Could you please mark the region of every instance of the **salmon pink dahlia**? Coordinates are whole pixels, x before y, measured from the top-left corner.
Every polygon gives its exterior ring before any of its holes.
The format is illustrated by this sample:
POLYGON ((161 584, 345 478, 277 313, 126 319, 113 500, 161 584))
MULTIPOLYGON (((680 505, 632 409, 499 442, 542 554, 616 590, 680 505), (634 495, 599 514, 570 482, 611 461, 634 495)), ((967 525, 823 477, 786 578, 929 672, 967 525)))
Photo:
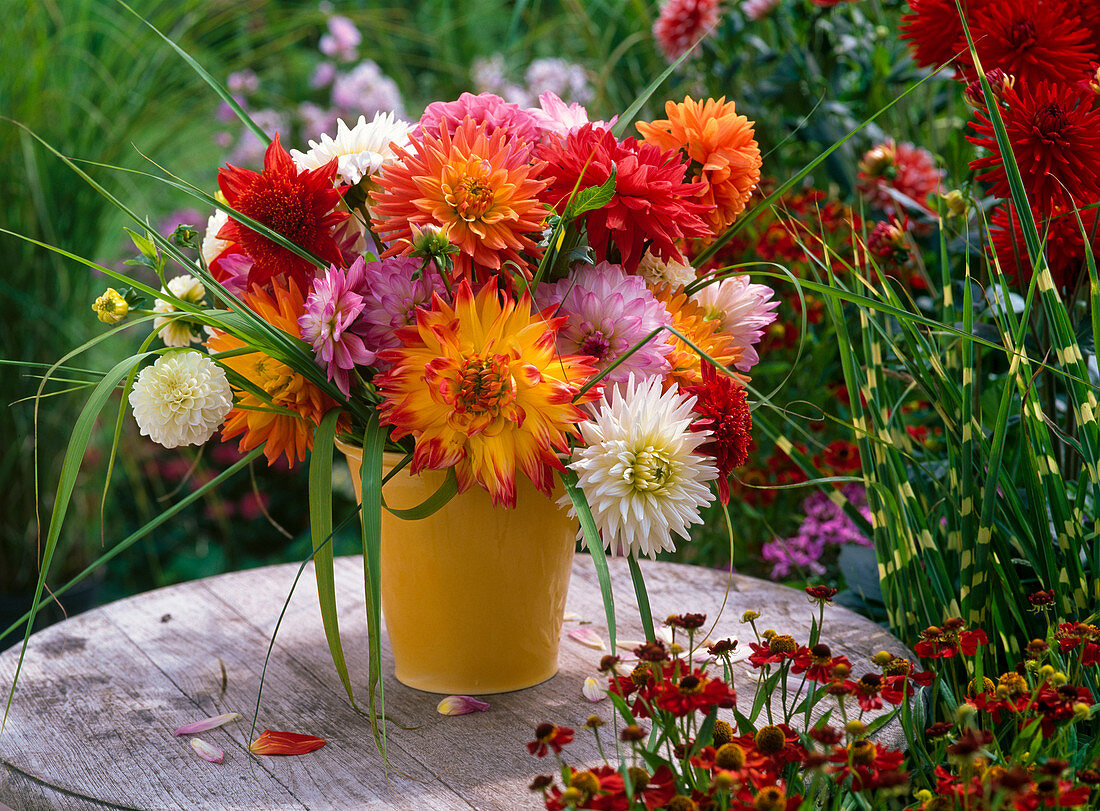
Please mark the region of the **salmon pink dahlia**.
MULTIPOLYGON (((333 211, 341 199, 341 190, 332 187, 338 167, 336 159, 317 169, 300 172, 288 152, 282 147, 277 134, 265 153, 263 172, 259 173, 229 165, 218 172, 219 187, 230 207, 264 225, 329 263, 343 266, 344 262, 331 228, 349 217, 349 212, 333 211)), ((216 234, 217 239, 238 244, 253 262, 247 277, 247 285, 264 285, 280 277, 286 277, 305 291, 317 270, 312 263, 234 219, 230 219, 216 234)))
POLYGON ((646 143, 651 143, 663 150, 681 150, 698 169, 692 179, 707 184, 700 201, 715 206, 705 216, 713 232, 717 234, 725 229, 743 212, 748 200, 759 183, 762 164, 760 149, 755 139, 754 124, 744 116, 737 114, 734 102, 725 102, 725 98, 694 102, 689 95, 682 103, 666 102, 666 119, 636 125, 646 143))
POLYGON ((494 504, 515 507, 517 467, 541 490, 549 494, 553 486, 553 471, 563 469, 556 453, 568 451, 568 437, 577 435, 575 425, 587 417, 577 405, 599 397, 598 385, 579 398, 578 390, 595 372, 584 356, 556 354, 554 338, 566 319, 534 315, 526 292, 518 302, 500 296, 496 284, 487 284, 475 295, 466 281, 457 288, 453 307, 437 295, 431 308, 416 311, 416 324, 396 330, 403 346, 381 351, 378 356, 393 367, 374 379, 383 398, 379 408, 380 423, 394 426, 393 439, 412 434, 416 440, 411 469, 414 474, 425 469, 455 468, 460 493, 476 483, 488 490, 494 504))
POLYGON ((544 210, 538 196, 547 185, 538 176, 543 164, 530 162, 530 148, 509 136, 507 127, 488 135, 485 127, 467 116, 452 134, 444 123, 433 133, 421 128, 410 135, 409 148, 395 147, 399 162, 384 169, 378 181, 381 190, 373 193, 378 235, 392 246, 383 256, 412 252, 413 227, 432 226, 443 229, 450 241, 462 251, 454 256, 456 278, 472 278, 478 282, 510 261, 525 270, 530 264, 521 253, 535 258, 540 250, 528 235, 543 230, 544 210))
POLYGON ((653 34, 669 62, 673 62, 709 33, 718 23, 720 16, 720 3, 716 0, 666 0, 653 27, 653 34))
MULTIPOLYGON (((1017 81, 1016 86, 1005 91, 1006 107, 1001 107, 1007 132, 1030 202, 1041 213, 1048 213, 1058 206, 1081 205, 1100 198, 1100 110, 1096 106, 1096 96, 1078 87, 1041 82, 1032 87, 1017 81)), ((990 151, 991 155, 971 161, 970 167, 978 172, 977 179, 992 184, 992 193, 1003 199, 1010 199, 1010 187, 991 122, 981 110, 976 110, 971 126, 977 135, 967 136, 970 142, 990 151)))
POLYGON ((675 152, 629 138, 620 143, 609 130, 589 124, 561 139, 539 148, 538 156, 547 162, 544 174, 550 182, 544 198, 562 214, 575 190, 604 184, 616 172, 614 196, 605 206, 582 215, 590 243, 601 260, 616 261, 608 252, 612 245, 617 249, 622 267, 629 273, 635 273, 647 247, 665 261, 683 260, 676 241, 689 238, 710 236, 711 232, 702 218, 712 208, 695 200, 705 189, 705 184, 685 182, 686 165, 675 152))

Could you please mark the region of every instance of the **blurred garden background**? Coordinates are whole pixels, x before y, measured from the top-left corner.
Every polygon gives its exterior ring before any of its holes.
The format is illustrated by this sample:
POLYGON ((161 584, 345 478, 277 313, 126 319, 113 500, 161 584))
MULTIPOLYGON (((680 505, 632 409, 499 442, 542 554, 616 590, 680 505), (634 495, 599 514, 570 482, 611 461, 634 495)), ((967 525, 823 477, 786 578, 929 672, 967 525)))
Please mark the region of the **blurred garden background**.
MULTIPOLYGON (((953 69, 933 70, 953 52, 921 53, 930 44, 913 33, 910 4, 896 0, 744 0, 719 4, 681 2, 681 24, 709 34, 670 74, 638 119, 660 118, 659 100, 724 96, 753 121, 765 161, 757 203, 812 162, 816 164, 766 207, 752 208, 711 266, 745 264, 778 290, 778 315, 761 344, 752 384, 768 407, 756 410, 755 450, 734 484, 732 549, 720 506, 674 559, 790 582, 856 586, 848 602, 883 620, 860 450, 836 330, 841 306, 794 280, 820 280, 846 266, 866 269, 869 246, 898 297, 917 314, 942 312, 946 290, 963 300, 963 264, 983 252, 984 226, 996 203, 973 180, 974 147, 963 136, 972 114, 953 69), (945 259, 928 271, 922 256, 945 259)), ((414 121, 429 101, 488 91, 526 106, 547 90, 586 107, 592 120, 607 119, 626 108, 683 50, 656 3, 639 0, 421 0, 412 3, 180 0, 132 5, 226 86, 262 127, 298 149, 344 120, 389 110, 414 121)), ((112 265, 137 261, 121 215, 32 136, 35 132, 168 235, 182 223, 204 232, 208 214, 186 195, 142 178, 156 164, 212 192, 219 164, 259 168, 264 147, 173 50, 116 0, 67 0, 29 4, 0 31, 0 227, 112 265)), ((47 519, 64 449, 91 370, 113 362, 94 348, 65 367, 46 389, 36 416, 37 371, 104 331, 90 308, 107 281, 95 272, 19 238, 0 234, 7 271, 0 278, 2 357, 25 365, 2 365, 4 406, 0 411, 0 601, 34 586, 40 521, 47 519)), ((102 568, 89 599, 103 601, 175 582, 263 564, 304 559, 310 551, 304 469, 257 464, 102 568)), ((104 481, 115 425, 105 422, 81 477, 50 584, 63 583, 181 494, 199 486, 239 458, 231 443, 169 452, 141 438, 127 413, 109 484, 104 481)), ((941 483, 955 461, 945 448, 943 410, 898 362, 891 429, 904 454, 893 462, 941 483)), ((965 328, 996 342, 998 330, 982 323, 1005 297, 986 300, 986 269, 974 266, 965 328)), ((980 374, 1003 374, 1006 360, 992 352, 976 361, 980 374)), ((922 492, 928 524, 941 522, 938 496, 922 492)), ((997 412, 1003 387, 970 394, 997 412)), ((336 552, 356 552, 359 530, 351 526, 336 552)), ((1055 397, 1049 413, 1072 435, 1055 397)))

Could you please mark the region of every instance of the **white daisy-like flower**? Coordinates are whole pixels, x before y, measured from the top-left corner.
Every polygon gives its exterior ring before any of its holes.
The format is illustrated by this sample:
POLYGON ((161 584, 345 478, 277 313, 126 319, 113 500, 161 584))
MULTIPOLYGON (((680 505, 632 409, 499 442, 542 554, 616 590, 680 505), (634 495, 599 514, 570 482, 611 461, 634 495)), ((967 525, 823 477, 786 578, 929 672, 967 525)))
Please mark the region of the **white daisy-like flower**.
POLYGON ((754 347, 762 338, 765 328, 776 320, 779 302, 774 297, 774 291, 766 285, 751 284, 748 276, 735 276, 708 285, 697 292, 693 297, 704 309, 706 319, 720 321, 719 331, 733 336, 735 345, 745 348, 736 366, 740 371, 747 372, 760 360, 754 347))
POLYGON ((688 539, 688 525, 702 522, 698 509, 714 500, 708 482, 717 478, 717 470, 709 460, 694 451, 709 438, 709 431, 689 431, 695 399, 674 389, 662 392, 661 381, 655 377, 639 382, 631 375, 625 386, 616 387, 596 405, 593 418, 579 425, 586 446, 577 449, 568 467, 575 471, 605 546, 612 552, 655 557, 659 551, 675 550, 673 535, 688 539))
POLYGON ((338 159, 338 178, 346 183, 357 184, 365 177, 375 174, 384 166, 396 162, 396 156, 390 146, 394 143, 404 148, 408 143, 408 134, 414 125, 396 118, 392 112, 379 112, 369 124, 362 115, 350 130, 342 119, 338 119, 336 139, 322 133, 320 142, 309 140, 311 149, 305 153, 291 149, 291 155, 300 171, 312 170, 324 166, 334 159, 338 159))
POLYGON ((636 272, 645 279, 651 286, 659 286, 666 283, 674 287, 680 287, 688 284, 696 279, 695 269, 685 261, 675 261, 667 262, 647 250, 640 262, 636 272))
POLYGON ((200 252, 206 266, 210 265, 220 254, 230 246, 231 242, 217 238, 217 234, 229 221, 228 213, 220 209, 215 209, 214 213, 209 217, 205 234, 201 245, 200 252))
POLYGON ((197 351, 181 351, 164 354, 152 365, 141 370, 128 397, 141 434, 168 448, 184 445, 195 445, 205 443, 220 426, 233 406, 232 391, 223 369, 207 356, 197 351))
MULTIPOLYGON (((194 329, 194 325, 188 319, 167 317, 167 314, 179 312, 175 304, 158 298, 154 303, 153 312, 166 314, 165 316, 154 318, 153 325, 159 336, 166 346, 179 347, 187 347, 193 342, 201 340, 201 335, 194 329)), ((182 275, 172 278, 167 284, 167 291, 180 299, 195 304, 201 303, 205 295, 205 288, 198 278, 188 275, 182 275)))

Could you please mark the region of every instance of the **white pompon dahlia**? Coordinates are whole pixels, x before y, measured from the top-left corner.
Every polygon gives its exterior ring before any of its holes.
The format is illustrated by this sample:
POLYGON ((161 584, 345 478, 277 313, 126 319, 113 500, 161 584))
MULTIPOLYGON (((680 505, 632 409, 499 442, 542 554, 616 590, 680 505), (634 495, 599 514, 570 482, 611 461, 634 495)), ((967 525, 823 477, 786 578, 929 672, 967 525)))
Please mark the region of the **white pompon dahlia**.
POLYGON ((179 351, 166 354, 140 372, 130 393, 129 400, 141 433, 167 448, 201 444, 207 441, 223 422, 233 405, 230 385, 222 368, 207 356, 197 351, 179 351))
POLYGON ((659 378, 637 382, 632 375, 624 387, 616 387, 596 405, 594 418, 579 425, 585 445, 577 449, 568 467, 576 472, 605 546, 612 552, 655 557, 659 551, 675 549, 673 534, 688 539, 688 525, 702 522, 698 509, 714 500, 708 483, 718 477, 714 464, 694 451, 709 438, 709 431, 689 431, 695 398, 671 389, 663 393, 659 378))

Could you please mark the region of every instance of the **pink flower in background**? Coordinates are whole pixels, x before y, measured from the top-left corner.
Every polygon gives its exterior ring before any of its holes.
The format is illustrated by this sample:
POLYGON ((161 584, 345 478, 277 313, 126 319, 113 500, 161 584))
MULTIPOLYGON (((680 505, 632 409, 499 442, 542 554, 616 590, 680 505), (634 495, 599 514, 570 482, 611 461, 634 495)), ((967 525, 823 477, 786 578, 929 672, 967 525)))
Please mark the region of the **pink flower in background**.
POLYGON ((376 63, 370 60, 364 60, 348 73, 337 74, 332 82, 332 103, 345 118, 353 119, 360 115, 371 117, 378 112, 392 112, 399 118, 404 118, 403 100, 399 89, 393 79, 385 75, 376 63))
POLYGON ((318 44, 319 50, 327 56, 349 62, 358 58, 358 47, 362 40, 362 36, 353 22, 345 16, 335 15, 327 20, 328 33, 321 37, 318 44))
POLYGON ((367 348, 362 337, 365 326, 358 319, 364 308, 364 261, 361 256, 345 271, 331 266, 324 276, 315 279, 305 305, 306 311, 298 320, 302 338, 312 345, 318 364, 325 368, 329 379, 335 382, 345 396, 350 396, 350 371, 357 367, 370 365, 374 360, 374 353, 367 348))
POLYGON ((735 276, 706 286, 695 295, 695 300, 705 309, 705 318, 720 321, 719 331, 733 336, 735 345, 744 349, 740 359, 734 364, 739 371, 748 372, 760 361, 754 346, 762 339, 765 329, 776 320, 779 301, 774 298, 774 291, 766 285, 751 284, 748 276, 735 276))
POLYGON ((720 15, 718 0, 667 0, 661 9, 660 14, 653 28, 653 34, 669 62, 674 61, 691 48, 717 25, 720 15))
MULTIPOLYGON (((626 274, 620 266, 602 262, 595 266, 579 266, 568 277, 550 285, 542 284, 536 289, 535 300, 541 310, 552 306, 551 314, 568 316, 568 321, 557 335, 557 348, 560 353, 586 355, 596 359, 591 365, 603 371, 655 329, 671 324, 671 317, 664 305, 656 300, 641 277, 626 274)), ((605 378, 605 386, 626 382, 632 372, 639 381, 654 376, 663 377, 671 368, 667 357, 673 346, 667 342, 667 332, 662 332, 628 357, 605 378)))
POLYGON ((740 7, 747 18, 754 21, 762 18, 772 11, 782 0, 743 0, 740 7))
POLYGON ((427 106, 419 122, 419 127, 433 135, 439 135, 441 124, 446 123, 448 133, 453 135, 465 118, 469 117, 481 126, 477 130, 488 138, 499 129, 506 128, 510 134, 522 144, 538 140, 541 130, 538 119, 530 112, 491 93, 472 94, 463 92, 457 100, 449 102, 435 102, 427 106))
POLYGON ((936 166, 935 159, 929 151, 906 142, 898 143, 889 138, 865 153, 860 163, 857 185, 859 190, 872 205, 887 213, 894 213, 903 208, 911 208, 898 195, 908 199, 925 210, 929 210, 928 196, 942 192, 942 180, 945 172, 936 166))

